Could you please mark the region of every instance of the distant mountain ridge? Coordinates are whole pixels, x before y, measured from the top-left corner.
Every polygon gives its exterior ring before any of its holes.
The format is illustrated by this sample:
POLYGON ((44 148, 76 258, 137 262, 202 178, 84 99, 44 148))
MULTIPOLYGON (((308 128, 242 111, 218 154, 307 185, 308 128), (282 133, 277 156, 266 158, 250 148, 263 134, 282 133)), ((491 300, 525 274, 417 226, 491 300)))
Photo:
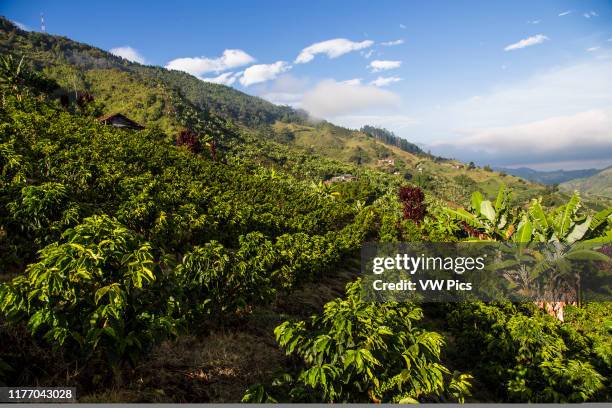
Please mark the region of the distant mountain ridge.
POLYGON ((532 169, 527 167, 512 168, 494 167, 495 170, 523 178, 527 180, 548 185, 559 184, 576 179, 589 177, 602 171, 603 170, 593 168, 589 169, 571 170, 565 171, 567 170, 542 171, 532 169))
POLYGON ((609 167, 594 174, 589 177, 576 179, 560 184, 559 189, 566 191, 572 191, 577 190, 583 193, 612 199, 612 166, 609 167))

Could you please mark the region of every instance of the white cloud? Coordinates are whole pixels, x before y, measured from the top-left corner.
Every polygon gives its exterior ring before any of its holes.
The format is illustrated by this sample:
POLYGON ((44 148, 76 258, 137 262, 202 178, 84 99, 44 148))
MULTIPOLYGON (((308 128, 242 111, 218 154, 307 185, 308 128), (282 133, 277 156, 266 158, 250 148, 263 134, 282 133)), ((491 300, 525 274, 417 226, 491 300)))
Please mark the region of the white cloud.
POLYGON ((402 78, 394 76, 389 77, 385 77, 379 76, 374 80, 370 82, 370 84, 379 87, 386 86, 392 83, 398 82, 402 80, 402 78))
POLYGON ((567 10, 558 14, 559 17, 565 16, 571 14, 572 12, 571 10, 567 10))
POLYGON ((301 104, 302 94, 298 94, 285 92, 270 92, 263 94, 259 95, 260 97, 278 105, 289 105, 296 108, 300 107, 301 104))
POLYGON ((255 94, 275 104, 288 105, 299 108, 303 94, 308 88, 310 81, 306 78, 298 78, 290 74, 283 74, 268 83, 263 83, 254 87, 255 94))
POLYGON ((198 57, 191 57, 179 58, 169 61, 166 65, 166 69, 172 69, 186 72, 199 77, 204 74, 212 72, 217 73, 252 63, 256 60, 244 51, 239 49, 226 49, 221 56, 216 58, 198 57))
POLYGON ((278 61, 271 64, 263 64, 253 65, 244 70, 244 72, 239 81, 244 87, 274 79, 284 72, 288 71, 292 66, 284 61, 278 61))
POLYGON ((31 31, 31 28, 24 24, 20 22, 13 20, 11 20, 12 23, 20 29, 24 31, 31 31))
POLYGON ((407 27, 407 26, 403 24, 399 24, 399 27, 402 29, 406 29, 407 27))
POLYGON ((464 130, 457 131, 463 136, 453 143, 457 147, 483 153, 512 161, 512 157, 521 158, 517 160, 537 161, 538 159, 567 160, 573 158, 603 158, 599 154, 612 152, 612 139, 609 134, 612 127, 612 108, 591 110, 569 115, 552 117, 541 120, 509 126, 464 130))
POLYGON ((542 21, 538 19, 539 20, 528 20, 527 23, 530 24, 535 25, 540 23, 542 21))
POLYGON ((373 55, 375 51, 372 49, 371 49, 366 52, 365 51, 361 51, 361 55, 365 58, 368 59, 373 55))
POLYGON ((121 47, 112 48, 110 51, 111 54, 121 57, 129 61, 144 64, 146 63, 146 59, 135 49, 129 46, 123 46, 121 47))
POLYGON ((231 72, 225 72, 227 73, 223 73, 216 77, 205 78, 201 78, 202 81, 220 84, 228 86, 232 85, 235 82, 242 72, 237 73, 231 72))
POLYGON ((389 91, 381 89, 377 87, 368 85, 351 85, 331 80, 325 80, 320 82, 311 90, 305 93, 302 102, 302 107, 316 117, 330 119, 337 116, 355 114, 360 112, 387 109, 397 106, 400 100, 399 96, 389 91))
POLYGON ((479 99, 470 98, 454 105, 449 115, 453 117, 455 127, 471 128, 501 126, 507 126, 540 120, 547 117, 571 115, 579 112, 612 105, 612 82, 609 77, 612 70, 612 61, 590 59, 580 63, 557 67, 542 71, 526 79, 504 84, 492 89, 488 92, 479 92, 479 99))
POLYGON ((303 49, 295 60, 296 64, 311 62, 317 54, 324 54, 328 56, 328 58, 336 58, 349 52, 371 47, 374 43, 372 40, 367 40, 360 42, 354 42, 347 39, 339 38, 316 43, 315 43, 303 49))
POLYGON ((588 19, 592 18, 590 17, 595 17, 599 16, 598 13, 592 10, 591 11, 583 13, 583 16, 588 19))
POLYGON ((385 70, 395 69, 400 67, 402 63, 401 61, 381 60, 373 60, 368 66, 372 72, 377 72, 385 70))
POLYGON ((362 78, 353 78, 355 79, 345 80, 340 82, 341 84, 352 85, 361 85, 362 81, 362 78))
POLYGON ((421 121, 427 123, 429 134, 441 135, 435 151, 439 154, 455 156, 463 160, 473 160, 483 164, 540 163, 559 162, 565 160, 582 160, 612 158, 612 138, 610 133, 612 118, 612 82, 609 77, 612 70, 612 60, 592 58, 575 64, 556 67, 540 72, 526 79, 503 84, 486 92, 479 93, 479 98, 470 98, 440 110, 422 114, 421 121), (445 150, 443 145, 456 147, 455 152, 451 148, 445 150))
POLYGON ((509 45, 504 48, 505 51, 508 51, 520 49, 530 46, 540 44, 549 39, 546 35, 538 34, 533 36, 532 36, 509 45))
POLYGON ((402 39, 398 39, 398 40, 383 42, 380 43, 380 45, 385 46, 393 46, 400 45, 404 43, 404 40, 402 39))
POLYGON ((594 47, 590 47, 585 50, 588 52, 593 52, 598 50, 602 47, 598 46, 592 46, 594 47))

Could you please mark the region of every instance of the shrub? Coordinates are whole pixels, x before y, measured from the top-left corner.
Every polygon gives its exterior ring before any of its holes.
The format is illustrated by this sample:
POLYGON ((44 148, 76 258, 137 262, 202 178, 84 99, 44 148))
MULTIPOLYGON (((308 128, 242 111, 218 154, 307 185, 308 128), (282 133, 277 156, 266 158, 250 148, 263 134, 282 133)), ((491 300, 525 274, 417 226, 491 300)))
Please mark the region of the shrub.
POLYGON ((274 254, 271 243, 260 233, 252 233, 240 238, 240 246, 238 250, 232 251, 215 241, 196 247, 184 256, 182 262, 176 269, 175 281, 182 294, 181 298, 182 314, 189 316, 189 321, 194 322, 200 318, 217 319, 222 318, 254 302, 258 302, 269 298, 274 292, 270 284, 269 268, 274 261, 274 254))
POLYGON ((447 319, 452 333, 456 340, 460 358, 475 369, 476 376, 497 392, 503 401, 526 402, 584 402, 597 396, 603 389, 603 377, 593 366, 590 361, 572 353, 565 341, 566 333, 563 324, 553 318, 542 313, 532 304, 517 306, 508 303, 492 305, 486 305, 482 303, 467 303, 459 306, 448 315, 447 319))
POLYGON ((182 129, 178 134, 176 138, 176 145, 185 147, 193 153, 197 153, 201 151, 201 146, 198 135, 194 131, 187 129, 182 129))
POLYGON ((269 387, 258 385, 250 388, 242 401, 257 402, 282 400, 316 402, 402 402, 463 400, 464 396, 469 395, 469 375, 452 373, 440 363, 440 354, 444 341, 440 334, 417 328, 414 323, 422 318, 421 308, 409 303, 372 303, 362 299, 360 281, 347 284, 347 297, 327 303, 321 316, 313 316, 309 321, 285 322, 275 329, 276 340, 286 353, 301 359, 301 367, 296 373, 283 375, 269 387))
POLYGON ((422 190, 418 187, 405 186, 400 188, 399 199, 403 206, 403 215, 404 219, 412 220, 418 223, 424 219, 426 212, 425 196, 422 190))
POLYGON ((154 261, 152 248, 112 218, 104 215, 85 219, 83 223, 65 231, 60 242, 49 245, 41 251, 39 262, 30 265, 25 274, 0 287, 0 311, 12 322, 26 320, 29 329, 33 335, 42 334, 45 341, 72 351, 85 360, 98 353, 105 356, 112 368, 116 369, 122 361, 135 362, 139 354, 154 342, 174 332, 175 322, 170 316, 172 306, 163 290, 163 275, 160 265, 154 261))

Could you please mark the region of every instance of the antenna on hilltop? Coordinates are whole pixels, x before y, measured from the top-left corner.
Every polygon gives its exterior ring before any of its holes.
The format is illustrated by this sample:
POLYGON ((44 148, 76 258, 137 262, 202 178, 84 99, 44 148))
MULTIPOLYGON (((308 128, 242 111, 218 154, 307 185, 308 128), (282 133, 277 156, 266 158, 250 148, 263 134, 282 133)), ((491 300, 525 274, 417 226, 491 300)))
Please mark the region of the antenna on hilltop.
POLYGON ((46 29, 44 18, 44 14, 42 13, 40 14, 41 22, 41 32, 45 33, 46 29))

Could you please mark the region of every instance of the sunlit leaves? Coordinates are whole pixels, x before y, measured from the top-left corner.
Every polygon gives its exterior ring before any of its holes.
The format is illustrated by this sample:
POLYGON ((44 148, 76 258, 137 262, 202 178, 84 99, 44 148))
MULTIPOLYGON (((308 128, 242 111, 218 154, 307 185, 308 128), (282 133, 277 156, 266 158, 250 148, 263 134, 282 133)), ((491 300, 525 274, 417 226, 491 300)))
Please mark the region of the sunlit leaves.
POLYGON ((134 359, 144 346, 171 332, 173 324, 166 312, 164 299, 159 297, 158 266, 154 261, 152 247, 112 218, 105 216, 94 216, 64 233, 60 242, 49 245, 41 251, 39 262, 30 265, 25 275, 17 278, 2 287, 0 310, 12 320, 27 319, 29 329, 34 333, 42 330, 46 339, 52 343, 76 347, 85 356, 98 352, 105 354, 112 365, 125 358, 134 359), (69 339, 73 345, 66 344, 69 339))
MULTIPOLYGON (((444 342, 441 335, 417 328, 413 323, 421 318, 422 311, 411 303, 373 303, 364 301, 361 297, 360 281, 347 285, 347 298, 335 300, 326 304, 322 316, 312 316, 311 321, 286 322, 275 328, 275 334, 278 342, 288 354, 298 356, 304 361, 304 368, 296 375, 291 388, 285 390, 285 398, 294 401, 361 402, 393 402, 422 399, 443 401, 447 398, 462 401, 469 392, 469 376, 452 376, 449 370, 439 363, 441 348, 444 342)), ((274 391, 282 393, 283 388, 272 386, 270 393, 259 390, 260 396, 275 395, 274 391)))

